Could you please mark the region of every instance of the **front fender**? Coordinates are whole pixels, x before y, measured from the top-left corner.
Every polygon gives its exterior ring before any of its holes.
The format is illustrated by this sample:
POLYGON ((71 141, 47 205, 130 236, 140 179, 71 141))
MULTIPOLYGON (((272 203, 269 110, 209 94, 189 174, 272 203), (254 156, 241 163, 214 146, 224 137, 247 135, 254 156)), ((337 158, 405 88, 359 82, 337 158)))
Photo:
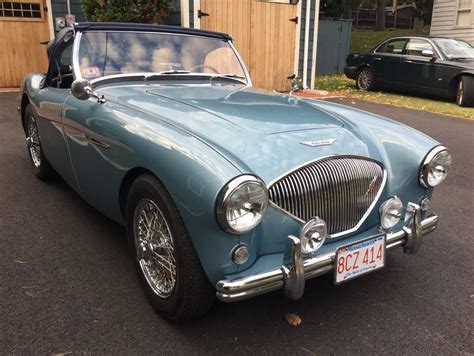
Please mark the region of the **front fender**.
POLYGON ((139 168, 152 172, 163 184, 173 199, 185 225, 209 280, 214 283, 228 273, 237 272, 237 266, 231 262, 230 251, 239 242, 239 237, 225 233, 217 224, 214 214, 215 200, 222 186, 241 173, 216 151, 190 134, 160 119, 159 115, 150 115, 110 100, 103 104, 98 104, 92 99, 81 101, 71 97, 66 100, 64 112, 64 123, 75 168, 82 194, 85 199, 105 215, 122 224, 124 220, 120 206, 120 188, 129 171, 139 168), (88 136, 92 136, 104 143, 103 147, 95 146, 86 140, 88 136))

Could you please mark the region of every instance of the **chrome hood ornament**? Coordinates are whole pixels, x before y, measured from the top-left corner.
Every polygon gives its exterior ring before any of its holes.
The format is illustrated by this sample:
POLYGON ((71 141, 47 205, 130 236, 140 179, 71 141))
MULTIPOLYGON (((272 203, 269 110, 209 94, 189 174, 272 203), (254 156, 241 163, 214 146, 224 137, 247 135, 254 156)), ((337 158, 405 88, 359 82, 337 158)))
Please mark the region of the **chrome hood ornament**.
POLYGON ((333 144, 336 140, 337 139, 323 139, 325 140, 307 141, 301 142, 301 144, 306 145, 311 147, 315 147, 320 146, 329 145, 333 144))

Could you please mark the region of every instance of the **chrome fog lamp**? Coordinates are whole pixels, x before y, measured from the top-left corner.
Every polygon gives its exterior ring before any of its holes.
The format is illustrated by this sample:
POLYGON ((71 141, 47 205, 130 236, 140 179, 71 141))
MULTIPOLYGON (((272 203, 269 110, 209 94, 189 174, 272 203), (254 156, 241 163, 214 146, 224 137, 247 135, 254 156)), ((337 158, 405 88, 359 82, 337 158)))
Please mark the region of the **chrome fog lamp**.
POLYGON ((257 177, 250 175, 242 175, 229 182, 221 191, 218 196, 216 203, 216 217, 219 224, 225 231, 235 234, 243 234, 255 228, 262 220, 266 212, 268 205, 268 192, 264 183, 257 177))
POLYGON ((319 217, 315 217, 307 222, 303 227, 300 233, 301 248, 303 253, 308 254, 316 251, 323 245, 325 240, 327 236, 327 226, 324 220, 320 219, 319 217))
POLYGON ((400 220, 403 210, 403 206, 402 202, 398 197, 394 196, 386 200, 380 207, 380 223, 382 228, 386 230, 391 228, 395 226, 400 220))
POLYGON ((430 206, 431 203, 429 198, 426 197, 422 199, 419 205, 420 205, 421 210, 425 212, 429 210, 430 206))
POLYGON ((433 149, 426 157, 420 168, 420 184, 426 188, 431 187, 435 187, 442 183, 445 179, 451 167, 452 163, 452 156, 444 146, 438 146, 433 149))
POLYGON ((248 246, 242 244, 235 247, 232 252, 232 260, 235 264, 239 265, 243 264, 247 262, 249 258, 249 251, 248 246))

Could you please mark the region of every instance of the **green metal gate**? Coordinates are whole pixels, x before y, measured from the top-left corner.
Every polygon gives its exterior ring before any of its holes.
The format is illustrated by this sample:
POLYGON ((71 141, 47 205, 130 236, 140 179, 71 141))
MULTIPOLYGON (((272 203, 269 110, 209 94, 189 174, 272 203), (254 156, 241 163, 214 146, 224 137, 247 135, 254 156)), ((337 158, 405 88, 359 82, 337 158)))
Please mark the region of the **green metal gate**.
POLYGON ((330 74, 343 73, 346 58, 348 54, 350 42, 352 26, 352 21, 329 21, 319 20, 318 37, 317 62, 316 71, 317 75, 326 75, 330 74))

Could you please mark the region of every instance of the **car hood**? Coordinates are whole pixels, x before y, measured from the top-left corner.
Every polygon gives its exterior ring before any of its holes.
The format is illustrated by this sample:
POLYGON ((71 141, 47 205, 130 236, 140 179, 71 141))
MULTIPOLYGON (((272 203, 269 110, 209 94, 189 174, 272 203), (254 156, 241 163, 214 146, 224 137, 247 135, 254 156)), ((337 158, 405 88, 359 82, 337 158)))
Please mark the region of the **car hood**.
POLYGON ((446 62, 446 63, 452 66, 453 66, 466 69, 469 70, 474 70, 474 60, 450 60, 446 62))
POLYGON ((99 91, 109 99, 152 115, 156 118, 167 122, 188 132, 216 150, 240 171, 254 173, 268 183, 298 166, 321 157, 332 155, 355 155, 369 157, 388 164, 385 144, 401 145, 401 151, 414 150, 411 144, 398 144, 390 135, 405 135, 406 128, 402 125, 392 123, 388 129, 386 124, 371 128, 358 125, 356 121, 348 120, 348 115, 340 115, 316 102, 278 94, 265 92, 251 88, 230 85, 224 86, 214 86, 127 86, 104 88, 99 91), (388 142, 381 141, 372 130, 387 135, 388 142))

